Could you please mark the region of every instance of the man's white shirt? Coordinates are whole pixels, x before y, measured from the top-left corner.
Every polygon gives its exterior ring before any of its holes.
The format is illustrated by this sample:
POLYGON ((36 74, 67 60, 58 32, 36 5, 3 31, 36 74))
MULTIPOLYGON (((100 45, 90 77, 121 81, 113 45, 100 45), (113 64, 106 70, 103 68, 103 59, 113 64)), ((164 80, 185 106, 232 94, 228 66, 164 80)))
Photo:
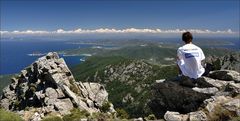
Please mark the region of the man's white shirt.
POLYGON ((197 78, 201 77, 201 76, 205 71, 201 64, 201 61, 205 59, 205 56, 202 50, 202 49, 197 46, 193 44, 185 44, 185 45, 177 49, 179 50, 177 50, 178 62, 177 60, 178 65, 182 72, 182 74, 191 78, 197 79, 197 78))

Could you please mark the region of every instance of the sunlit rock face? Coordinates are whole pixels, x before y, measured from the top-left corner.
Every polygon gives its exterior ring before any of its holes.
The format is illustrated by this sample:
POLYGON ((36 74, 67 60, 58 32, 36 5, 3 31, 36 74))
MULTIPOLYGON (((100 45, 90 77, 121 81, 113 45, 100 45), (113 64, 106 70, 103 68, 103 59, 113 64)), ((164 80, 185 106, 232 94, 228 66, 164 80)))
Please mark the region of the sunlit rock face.
POLYGON ((59 58, 58 54, 54 52, 51 52, 44 56, 38 59, 28 67, 21 71, 19 75, 13 77, 11 84, 4 88, 0 103, 2 107, 8 110, 15 111, 19 111, 23 116, 26 108, 32 107, 36 109, 39 113, 39 115, 49 114, 47 113, 55 112, 62 115, 70 114, 70 110, 74 108, 79 108, 87 111, 90 113, 99 112, 101 107, 104 103, 108 101, 108 94, 103 85, 96 83, 88 83, 90 82, 83 83, 80 81, 76 82, 71 72, 67 66, 63 58, 59 58))

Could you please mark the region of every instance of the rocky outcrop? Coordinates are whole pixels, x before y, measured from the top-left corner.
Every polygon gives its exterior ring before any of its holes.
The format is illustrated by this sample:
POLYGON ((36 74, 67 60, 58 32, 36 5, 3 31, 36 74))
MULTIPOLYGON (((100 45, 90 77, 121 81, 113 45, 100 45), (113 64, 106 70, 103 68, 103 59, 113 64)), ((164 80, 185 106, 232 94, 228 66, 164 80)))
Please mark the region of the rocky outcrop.
POLYGON ((152 98, 148 105, 154 113, 158 118, 162 118, 162 117, 166 112, 167 111, 174 111, 182 113, 187 113, 195 111, 198 109, 205 99, 207 99, 211 97, 211 95, 195 91, 190 88, 182 86, 177 82, 171 81, 165 81, 162 83, 158 83, 152 87, 152 98))
POLYGON ((191 112, 187 114, 181 114, 178 112, 173 112, 167 111, 164 116, 164 119, 167 121, 207 121, 208 119, 207 120, 207 115, 202 111, 191 112))
POLYGON ((231 70, 216 70, 218 71, 213 71, 209 73, 209 77, 214 78, 212 79, 216 79, 228 81, 233 81, 240 82, 240 74, 238 72, 231 70))
POLYGON ((230 70, 234 70, 240 73, 240 53, 238 52, 234 52, 236 53, 232 53, 221 57, 214 56, 210 56, 206 58, 206 62, 212 65, 214 71, 215 70, 220 70, 225 69, 230 70))
POLYGON ((36 110, 36 116, 43 116, 50 113, 54 112, 60 115, 64 115, 69 114, 71 109, 75 108, 79 108, 87 111, 90 113, 99 112, 104 103, 108 101, 108 94, 103 85, 96 83, 90 83, 88 82, 84 83, 80 82, 76 82, 71 72, 62 58, 59 58, 58 54, 54 52, 51 52, 46 55, 40 58, 33 63, 28 67, 22 70, 20 74, 12 78, 12 83, 3 90, 3 94, 0 101, 0 106, 8 110, 21 112, 19 113, 25 116, 26 109, 33 106, 36 110))
POLYGON ((156 83, 152 88, 152 98, 149 105, 154 114, 159 118, 163 118, 168 121, 196 121, 219 120, 228 120, 234 117, 239 116, 240 108, 240 92, 239 73, 235 71, 229 70, 220 70, 218 71, 214 71, 209 74, 209 77, 202 77, 197 80, 196 81, 195 87, 187 87, 181 84, 182 79, 177 81, 175 80, 167 80, 156 83))

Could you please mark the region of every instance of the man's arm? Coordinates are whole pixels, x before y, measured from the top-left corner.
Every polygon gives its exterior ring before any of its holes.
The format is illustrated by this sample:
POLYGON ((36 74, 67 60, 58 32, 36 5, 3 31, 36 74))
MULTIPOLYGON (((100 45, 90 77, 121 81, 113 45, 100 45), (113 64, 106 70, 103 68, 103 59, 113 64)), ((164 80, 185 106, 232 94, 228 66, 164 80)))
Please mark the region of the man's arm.
POLYGON ((178 48, 177 53, 177 55, 176 60, 177 60, 176 64, 178 69, 178 74, 181 75, 182 73, 182 72, 179 66, 179 63, 181 63, 181 60, 182 58, 180 50, 178 48))
POLYGON ((206 65, 205 56, 201 48, 201 64, 205 69, 206 65))
POLYGON ((206 68, 206 63, 205 59, 201 61, 201 65, 205 68, 206 68))

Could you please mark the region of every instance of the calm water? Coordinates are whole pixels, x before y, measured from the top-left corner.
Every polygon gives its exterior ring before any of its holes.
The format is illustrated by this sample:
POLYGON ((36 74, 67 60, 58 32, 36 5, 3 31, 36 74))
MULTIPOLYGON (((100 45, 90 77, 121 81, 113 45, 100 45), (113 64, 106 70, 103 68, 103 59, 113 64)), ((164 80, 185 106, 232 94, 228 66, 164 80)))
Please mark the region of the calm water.
MULTIPOLYGON (((69 49, 89 47, 91 45, 82 45, 66 44, 66 42, 60 41, 49 42, 49 41, 1 41, 1 45, 0 66, 0 75, 3 74, 8 74, 17 73, 19 72, 26 67, 36 60, 40 56, 30 56, 26 55, 37 51, 42 53, 46 53, 50 51, 58 51, 62 50, 69 49)), ((85 57, 81 56, 64 56, 63 58, 65 59, 66 63, 70 66, 81 63, 80 59, 85 57)))

